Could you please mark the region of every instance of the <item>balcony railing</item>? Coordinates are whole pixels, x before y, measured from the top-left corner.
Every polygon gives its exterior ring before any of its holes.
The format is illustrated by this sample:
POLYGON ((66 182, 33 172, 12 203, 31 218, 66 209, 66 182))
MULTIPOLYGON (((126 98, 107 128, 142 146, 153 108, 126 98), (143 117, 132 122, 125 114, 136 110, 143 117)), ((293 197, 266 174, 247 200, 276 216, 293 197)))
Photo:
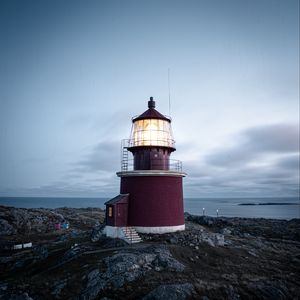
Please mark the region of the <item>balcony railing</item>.
POLYGON ((123 147, 127 147, 127 148, 131 147, 142 146, 158 146, 175 148, 175 140, 166 138, 160 138, 156 139, 150 138, 152 139, 126 139, 122 141, 122 143, 123 147))
MULTIPOLYGON (((169 170, 171 171, 182 172, 182 162, 178 160, 170 159, 169 161, 168 168, 166 169, 162 169, 161 166, 162 165, 161 162, 163 160, 156 159, 158 160, 152 159, 151 170, 159 170, 164 171, 169 170)), ((134 169, 134 160, 132 159, 125 159, 127 160, 122 160, 121 166, 121 170, 124 171, 133 171, 134 169)))
MULTIPOLYGON (((181 160, 169 159, 168 164, 169 165, 165 166, 165 161, 159 158, 152 158, 151 161, 151 169, 154 170, 167 170, 179 172, 182 172, 182 164, 181 160)), ((128 148, 130 144, 129 140, 122 140, 121 149, 121 170, 124 171, 133 171, 134 169, 134 162, 133 158, 130 158, 129 159, 129 155, 132 157, 132 155, 128 150, 128 148)))

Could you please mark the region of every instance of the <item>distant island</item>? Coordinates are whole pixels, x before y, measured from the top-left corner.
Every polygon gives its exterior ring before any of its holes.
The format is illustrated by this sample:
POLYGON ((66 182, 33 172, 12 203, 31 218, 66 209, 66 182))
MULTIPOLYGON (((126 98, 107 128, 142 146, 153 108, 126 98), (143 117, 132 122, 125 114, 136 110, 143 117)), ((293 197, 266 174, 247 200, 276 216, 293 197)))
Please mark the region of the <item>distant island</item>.
POLYGON ((266 206, 264 205, 300 205, 296 203, 292 203, 280 202, 281 203, 274 202, 262 203, 264 202, 260 203, 240 203, 237 205, 244 206, 249 206, 262 205, 266 206))

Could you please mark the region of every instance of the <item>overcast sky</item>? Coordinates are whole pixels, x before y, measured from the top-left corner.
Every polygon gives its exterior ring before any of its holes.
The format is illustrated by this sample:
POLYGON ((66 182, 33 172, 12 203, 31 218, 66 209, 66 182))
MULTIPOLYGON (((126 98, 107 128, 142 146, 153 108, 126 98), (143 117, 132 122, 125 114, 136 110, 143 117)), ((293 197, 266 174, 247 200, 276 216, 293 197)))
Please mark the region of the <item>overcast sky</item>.
POLYGON ((114 173, 120 170, 120 140, 129 137, 132 117, 146 110, 148 98, 153 95, 160 113, 169 114, 168 99, 168 67, 171 74, 171 115, 177 150, 171 157, 181 160, 188 175, 184 180, 185 197, 236 197, 295 196, 299 194, 299 0, 279 0, 193 1, 189 0, 113 1, 25 1, 1 0, 0 5, 0 196, 76 196, 113 197, 119 193, 119 179, 114 173))

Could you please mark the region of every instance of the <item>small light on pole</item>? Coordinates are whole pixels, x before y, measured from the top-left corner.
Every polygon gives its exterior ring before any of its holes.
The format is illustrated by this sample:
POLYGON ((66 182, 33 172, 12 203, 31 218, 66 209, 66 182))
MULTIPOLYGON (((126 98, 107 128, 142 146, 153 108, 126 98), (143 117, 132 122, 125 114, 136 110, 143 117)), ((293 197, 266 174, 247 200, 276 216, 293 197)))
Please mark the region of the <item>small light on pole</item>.
POLYGON ((219 209, 216 209, 217 216, 218 218, 219 213, 219 209))
POLYGON ((205 208, 203 208, 203 216, 205 216, 205 208))

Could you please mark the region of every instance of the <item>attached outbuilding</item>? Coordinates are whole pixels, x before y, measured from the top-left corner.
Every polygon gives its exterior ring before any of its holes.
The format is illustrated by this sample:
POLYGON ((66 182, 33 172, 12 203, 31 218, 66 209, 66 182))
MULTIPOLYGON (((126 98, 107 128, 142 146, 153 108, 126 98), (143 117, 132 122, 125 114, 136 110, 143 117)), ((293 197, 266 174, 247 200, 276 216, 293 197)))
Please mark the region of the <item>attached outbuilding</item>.
POLYGON ((119 195, 110 200, 105 203, 106 207, 106 225, 109 226, 119 227, 123 227, 128 225, 128 202, 129 194, 119 194, 119 195))

